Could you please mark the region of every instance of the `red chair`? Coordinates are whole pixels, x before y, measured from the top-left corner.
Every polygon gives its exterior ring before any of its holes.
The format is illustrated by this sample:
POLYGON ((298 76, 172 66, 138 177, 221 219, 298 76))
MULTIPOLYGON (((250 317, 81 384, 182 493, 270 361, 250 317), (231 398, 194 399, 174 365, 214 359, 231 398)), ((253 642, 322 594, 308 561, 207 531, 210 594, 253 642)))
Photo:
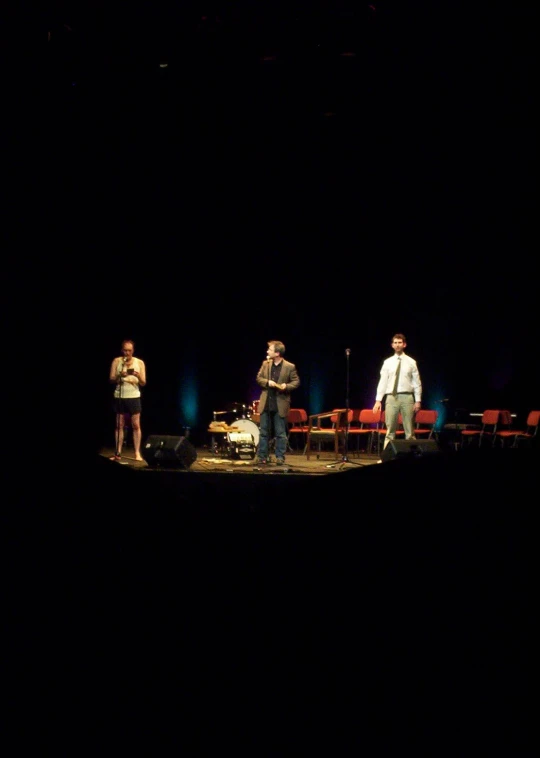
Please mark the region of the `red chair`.
POLYGON ((526 445, 533 445, 538 439, 538 430, 540 423, 540 411, 536 410, 537 411, 531 411, 528 415, 526 429, 515 436, 513 447, 519 447, 523 442, 526 445))
POLYGON ((507 428, 497 430, 495 437, 501 441, 501 447, 505 447, 505 440, 513 439, 512 447, 518 447, 519 444, 524 442, 531 443, 537 436, 540 419, 540 411, 530 411, 527 417, 526 425, 524 429, 511 429, 511 416, 510 423, 507 428))
POLYGON ((381 418, 381 412, 375 412, 371 409, 363 409, 361 410, 353 410, 349 411, 349 439, 356 437, 356 451, 358 452, 360 448, 360 440, 362 437, 366 440, 365 449, 366 453, 371 454, 374 440, 374 434, 379 427, 381 418))
POLYGON ((291 444, 291 434, 293 439, 298 435, 300 435, 302 446, 302 450, 305 450, 309 428, 307 410, 300 408, 291 408, 288 413, 287 420, 288 429, 287 434, 290 450, 296 449, 291 444))
POLYGON ((415 427, 414 434, 417 439, 432 439, 433 437, 438 438, 436 428, 436 424, 438 420, 438 411, 436 410, 420 409, 415 415, 415 427))
MULTIPOLYGON (((461 440, 463 445, 469 446, 474 439, 477 442, 479 447, 490 441, 493 446, 496 438, 495 435, 500 421, 501 413, 506 414, 510 412, 505 411, 489 409, 484 411, 482 415, 481 424, 480 428, 470 429, 472 428, 461 430, 461 440)), ((503 415, 503 420, 507 419, 506 415, 503 415)))

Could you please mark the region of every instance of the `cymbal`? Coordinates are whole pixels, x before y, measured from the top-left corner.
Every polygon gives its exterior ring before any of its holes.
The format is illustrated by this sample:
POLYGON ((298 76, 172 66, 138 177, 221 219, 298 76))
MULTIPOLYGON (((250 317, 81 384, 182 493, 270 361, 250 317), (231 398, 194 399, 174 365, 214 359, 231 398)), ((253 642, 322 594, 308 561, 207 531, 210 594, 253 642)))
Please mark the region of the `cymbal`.
POLYGON ((249 407, 248 404, 241 403, 237 402, 233 402, 226 406, 227 410, 227 412, 236 412, 240 409, 249 407))
POLYGON ((220 415, 225 414, 229 411, 213 411, 213 415, 220 415))

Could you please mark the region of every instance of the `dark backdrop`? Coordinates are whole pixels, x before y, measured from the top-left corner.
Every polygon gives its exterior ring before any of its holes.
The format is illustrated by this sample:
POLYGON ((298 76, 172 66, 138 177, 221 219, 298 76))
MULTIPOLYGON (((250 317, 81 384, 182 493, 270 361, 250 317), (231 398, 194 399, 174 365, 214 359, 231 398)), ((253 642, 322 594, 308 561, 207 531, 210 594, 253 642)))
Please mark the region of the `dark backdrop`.
POLYGON ((395 331, 404 331, 423 374, 426 405, 446 398, 471 412, 500 403, 521 415, 537 402, 537 274, 532 206, 537 175, 531 116, 535 88, 530 3, 333 3, 230 3, 134 4, 120 12, 101 2, 50 3, 35 24, 12 24, 6 37, 25 30, 33 52, 10 59, 13 104, 3 91, 5 184, 2 271, 3 474, 12 474, 4 493, 3 525, 9 553, 5 584, 11 667, 9 720, 18 740, 104 740, 155 742, 172 722, 174 739, 223 745, 228 736, 251 747, 248 755, 280 753, 288 725, 296 742, 335 745, 425 739, 463 744, 464 728, 483 744, 525 743, 529 661, 530 598, 533 474, 527 457, 439 457, 396 469, 395 487, 380 484, 381 465, 350 472, 314 480, 317 491, 294 489, 294 480, 232 498, 232 507, 203 485, 194 500, 167 477, 148 477, 83 453, 114 442, 108 367, 125 337, 133 338, 148 367, 143 433, 180 432, 185 419, 181 399, 186 388, 198 401, 194 435, 203 433, 215 408, 253 399, 253 383, 269 339, 283 339, 303 381, 294 400, 313 411, 345 404, 346 348, 350 348, 350 403, 372 405, 379 369, 395 331))
POLYGON ((423 375, 426 406, 448 398, 442 410, 480 411, 496 403, 524 416, 536 403, 530 376, 537 315, 532 216, 533 172, 531 24, 525 4, 482 3, 466 8, 460 4, 320 4, 310 10, 294 3, 255 13, 249 4, 207 8, 194 4, 124 15, 91 3, 52 6, 35 24, 40 41, 20 77, 9 205, 16 227, 5 294, 9 329, 22 349, 21 362, 48 367, 31 391, 55 399, 46 415, 61 435, 68 420, 97 446, 111 440, 109 366, 123 338, 132 337, 147 365, 143 433, 179 433, 187 423, 202 442, 212 413, 233 402, 249 403, 257 396, 254 380, 269 339, 283 339, 303 381, 293 400, 313 413, 340 405, 372 405, 381 361, 389 355, 392 333, 403 330, 423 375))

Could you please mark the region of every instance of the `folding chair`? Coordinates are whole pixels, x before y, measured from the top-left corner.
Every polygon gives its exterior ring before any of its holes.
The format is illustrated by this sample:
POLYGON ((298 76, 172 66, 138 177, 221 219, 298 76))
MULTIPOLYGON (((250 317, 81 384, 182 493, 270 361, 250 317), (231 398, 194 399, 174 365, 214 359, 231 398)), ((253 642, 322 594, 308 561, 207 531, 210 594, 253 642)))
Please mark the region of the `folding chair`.
POLYGON ((490 409, 484 411, 482 415, 481 424, 480 428, 470 429, 462 429, 461 434, 462 444, 468 447, 474 439, 478 444, 479 448, 489 440, 493 446, 495 440, 495 435, 499 422, 501 411, 500 409, 490 409))
POLYGON ((417 439, 431 439, 433 438, 438 439, 438 435, 436 429, 436 425, 438 418, 438 411, 436 410, 421 409, 415 413, 415 428, 414 433, 417 439))
POLYGON ((353 410, 349 412, 349 439, 356 437, 356 445, 355 449, 357 453, 360 448, 360 439, 363 437, 366 443, 364 448, 366 453, 371 454, 373 449, 374 433, 378 430, 381 418, 381 412, 375 412, 371 409, 364 409, 360 410, 353 410))
POLYGON ((517 447, 521 444, 532 444, 535 438, 537 438, 540 416, 540 411, 530 411, 527 417, 525 428, 521 429, 514 429, 508 428, 496 430, 495 437, 501 441, 501 447, 505 447, 505 441, 512 439, 513 441, 512 447, 517 447))
POLYGON ((300 436, 302 447, 302 451, 305 452, 308 430, 309 432, 308 419, 308 415, 306 410, 302 408, 291 408, 288 413, 287 420, 288 429, 287 433, 288 445, 290 451, 296 450, 291 443, 291 434, 293 439, 298 436, 300 436))

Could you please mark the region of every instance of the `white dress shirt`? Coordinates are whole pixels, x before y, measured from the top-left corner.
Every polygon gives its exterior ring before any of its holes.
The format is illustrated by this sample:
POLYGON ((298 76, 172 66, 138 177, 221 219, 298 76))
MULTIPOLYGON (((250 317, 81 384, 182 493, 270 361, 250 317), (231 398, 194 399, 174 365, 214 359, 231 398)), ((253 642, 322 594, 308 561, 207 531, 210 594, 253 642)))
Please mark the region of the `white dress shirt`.
MULTIPOLYGON (((422 390, 421 380, 418 368, 415 360, 402 352, 401 357, 401 366, 398 385, 396 392, 400 393, 404 392, 413 393, 415 402, 421 402, 422 390)), ((384 361, 381 369, 379 382, 377 388, 376 397, 376 401, 381 402, 386 394, 390 394, 393 392, 395 376, 396 375, 399 359, 397 355, 394 355, 384 361)))

